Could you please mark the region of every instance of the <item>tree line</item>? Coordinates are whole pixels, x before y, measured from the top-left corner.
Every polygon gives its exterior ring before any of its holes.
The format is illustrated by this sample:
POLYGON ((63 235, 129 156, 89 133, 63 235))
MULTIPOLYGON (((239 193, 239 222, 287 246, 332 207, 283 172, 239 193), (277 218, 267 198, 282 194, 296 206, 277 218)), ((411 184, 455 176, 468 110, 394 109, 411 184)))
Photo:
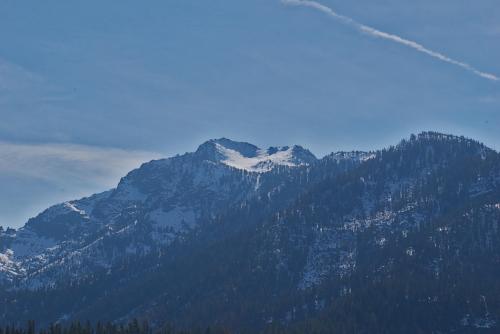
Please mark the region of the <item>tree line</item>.
POLYGON ((54 323, 46 327, 37 328, 35 321, 28 321, 26 325, 22 326, 0 326, 0 334, 230 334, 229 330, 222 328, 210 328, 212 327, 193 329, 178 329, 170 325, 165 325, 159 329, 155 329, 146 321, 140 321, 135 319, 127 324, 120 324, 109 322, 104 323, 100 322, 93 324, 89 321, 85 322, 76 321, 66 324, 54 323))

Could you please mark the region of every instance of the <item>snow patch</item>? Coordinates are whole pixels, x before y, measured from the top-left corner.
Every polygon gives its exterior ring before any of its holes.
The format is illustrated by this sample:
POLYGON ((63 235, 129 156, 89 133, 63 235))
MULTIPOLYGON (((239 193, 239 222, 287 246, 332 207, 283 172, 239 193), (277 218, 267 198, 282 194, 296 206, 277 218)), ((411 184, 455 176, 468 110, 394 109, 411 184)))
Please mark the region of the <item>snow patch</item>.
POLYGON ((76 207, 73 203, 69 202, 65 202, 64 205, 64 206, 72 211, 76 212, 83 216, 87 216, 85 210, 80 209, 76 207))
POLYGON ((233 149, 227 148, 216 142, 216 147, 219 153, 223 155, 224 158, 221 162, 231 167, 248 171, 262 173, 270 171, 276 166, 283 166, 296 167, 308 164, 294 162, 294 148, 290 147, 278 148, 274 153, 269 153, 269 150, 258 149, 255 157, 245 157, 239 152, 233 149))
POLYGON ((153 211, 149 214, 149 218, 154 224, 155 230, 164 230, 168 229, 176 233, 181 232, 189 228, 195 227, 196 219, 196 214, 191 210, 186 208, 176 207, 166 212, 161 208, 157 209, 153 211))

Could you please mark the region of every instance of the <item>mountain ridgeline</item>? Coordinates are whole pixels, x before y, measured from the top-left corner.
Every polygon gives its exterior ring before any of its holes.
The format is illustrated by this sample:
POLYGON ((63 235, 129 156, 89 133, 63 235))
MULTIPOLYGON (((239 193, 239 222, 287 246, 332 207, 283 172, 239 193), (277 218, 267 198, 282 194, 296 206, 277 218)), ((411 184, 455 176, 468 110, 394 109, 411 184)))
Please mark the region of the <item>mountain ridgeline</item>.
POLYGON ((216 326, 238 332, 397 333, 492 333, 500 331, 500 154, 475 140, 432 132, 423 132, 389 148, 373 152, 337 152, 319 159, 301 146, 261 148, 223 138, 206 142, 195 152, 146 163, 123 178, 116 188, 103 193, 53 206, 30 220, 20 230, 0 229, 0 325, 18 325, 32 319, 44 327, 55 322, 64 324, 79 320, 127 323, 135 319, 147 320, 152 328, 162 329, 169 323, 181 328, 216 326))

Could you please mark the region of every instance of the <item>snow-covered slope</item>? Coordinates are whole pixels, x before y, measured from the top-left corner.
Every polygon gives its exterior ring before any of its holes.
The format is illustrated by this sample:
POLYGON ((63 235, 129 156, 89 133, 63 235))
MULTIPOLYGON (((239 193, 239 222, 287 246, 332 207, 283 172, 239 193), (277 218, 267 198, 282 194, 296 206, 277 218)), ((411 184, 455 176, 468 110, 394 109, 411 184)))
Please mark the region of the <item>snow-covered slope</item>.
POLYGON ((66 202, 49 208, 36 217, 29 220, 25 226, 14 233, 0 237, 0 280, 14 282, 29 288, 50 285, 59 280, 85 277, 86 273, 109 269, 129 256, 138 256, 150 253, 183 237, 228 208, 258 195, 260 191, 273 192, 276 176, 272 175, 266 183, 261 176, 279 166, 292 168, 306 166, 317 161, 313 154, 299 146, 261 149, 253 145, 223 138, 205 142, 194 152, 167 159, 152 161, 131 172, 121 180, 116 189, 79 200, 66 202))
POLYGON ((198 153, 204 154, 207 158, 235 168, 252 172, 257 172, 261 173, 270 171, 277 166, 283 166, 294 167, 308 165, 315 162, 317 159, 311 152, 297 145, 291 147, 287 146, 281 147, 271 147, 267 149, 262 149, 250 144, 246 143, 235 142, 225 138, 210 140, 200 147, 198 153))

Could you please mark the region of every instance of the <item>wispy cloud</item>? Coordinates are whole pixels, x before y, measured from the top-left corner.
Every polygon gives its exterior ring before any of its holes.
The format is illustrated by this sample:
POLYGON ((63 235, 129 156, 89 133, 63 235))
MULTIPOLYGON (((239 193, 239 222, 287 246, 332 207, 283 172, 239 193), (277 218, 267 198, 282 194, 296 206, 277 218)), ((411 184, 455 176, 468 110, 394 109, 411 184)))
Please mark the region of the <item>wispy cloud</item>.
POLYGON ((36 215, 46 208, 57 203, 86 196, 115 187, 121 177, 144 162, 160 157, 158 153, 140 151, 67 144, 24 144, 0 141, 0 225, 18 227, 22 226, 29 218, 36 215))
POLYGON ((0 57, 0 107, 4 113, 9 111, 20 113, 27 111, 31 112, 55 105, 62 102, 70 101, 73 97, 64 87, 60 87, 55 85, 45 77, 20 65, 6 60, 0 57))
POLYGON ((24 144, 5 142, 0 142, 0 174, 8 174, 42 180, 59 184, 88 184, 101 185, 104 189, 115 185, 119 178, 132 169, 139 166, 143 162, 159 157, 158 153, 139 151, 132 151, 115 148, 107 148, 68 144, 24 144))
POLYGON ((493 81, 500 81, 500 79, 497 75, 481 71, 469 64, 452 58, 441 53, 430 49, 414 41, 406 39, 397 35, 385 32, 358 22, 351 18, 337 13, 332 9, 316 1, 302 0, 281 0, 284 4, 288 5, 309 7, 322 12, 330 16, 347 25, 349 25, 364 33, 376 38, 380 38, 394 42, 405 46, 444 62, 457 66, 467 71, 485 79, 493 81))

